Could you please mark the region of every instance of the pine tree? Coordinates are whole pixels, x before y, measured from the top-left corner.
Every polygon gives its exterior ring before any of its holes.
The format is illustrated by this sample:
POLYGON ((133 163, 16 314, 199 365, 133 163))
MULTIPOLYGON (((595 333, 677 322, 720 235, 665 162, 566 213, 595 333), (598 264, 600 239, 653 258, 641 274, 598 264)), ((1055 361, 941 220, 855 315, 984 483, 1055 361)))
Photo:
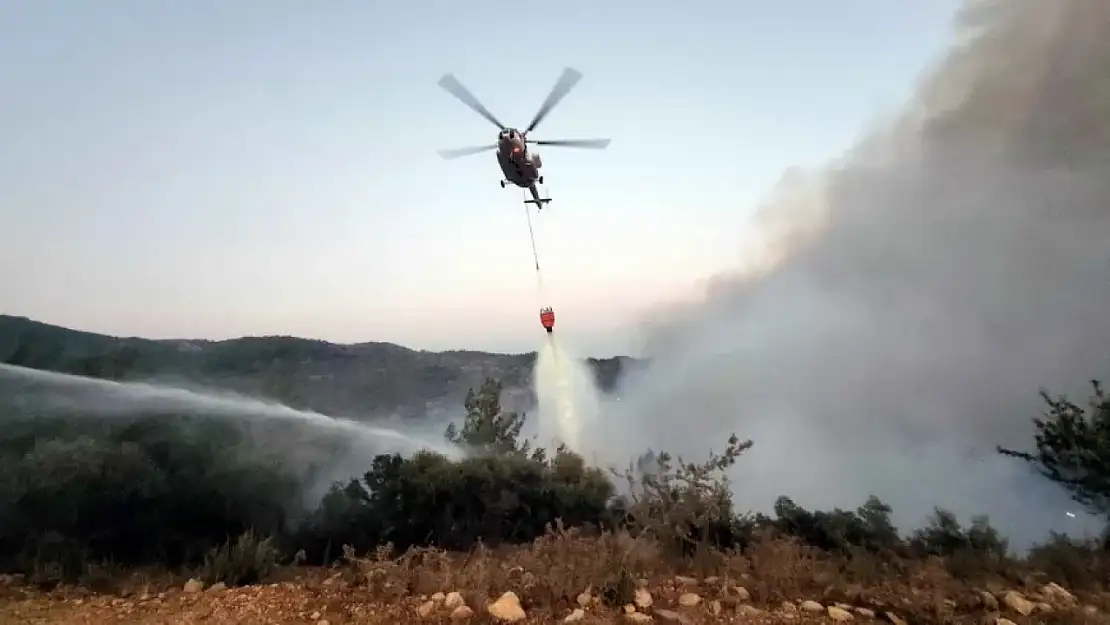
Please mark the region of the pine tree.
POLYGON ((1036 429, 1034 454, 997 447, 998 451, 1005 455, 1022 459, 1029 463, 1042 475, 1065 488, 1074 500, 1095 514, 1110 518, 1110 398, 1106 395, 1098 381, 1092 381, 1093 394, 1086 409, 1074 404, 1064 396, 1053 398, 1043 391, 1041 395, 1048 407, 1044 417, 1033 419, 1036 429))
POLYGON ((502 384, 493 378, 488 378, 476 393, 473 388, 468 391, 464 404, 467 413, 461 430, 450 424, 445 431, 445 437, 449 441, 477 452, 498 455, 507 455, 528 454, 529 445, 527 441, 519 441, 520 433, 525 421, 525 415, 514 412, 504 412, 501 405, 502 384))

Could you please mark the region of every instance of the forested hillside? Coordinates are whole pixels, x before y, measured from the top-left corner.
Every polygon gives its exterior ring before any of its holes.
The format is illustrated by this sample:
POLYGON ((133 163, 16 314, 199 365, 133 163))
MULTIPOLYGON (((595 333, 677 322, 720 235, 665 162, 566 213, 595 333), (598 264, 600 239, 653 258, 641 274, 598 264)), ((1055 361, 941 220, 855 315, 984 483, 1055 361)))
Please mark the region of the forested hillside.
MULTIPOLYGON (((374 342, 343 344, 285 336, 249 337, 219 341, 191 340, 153 340, 130 337, 116 337, 74 330, 19 317, 0 315, 0 362, 38 369, 118 380, 153 379, 186 380, 207 386, 231 389, 276 400, 294 407, 307 408, 328 414, 365 418, 393 414, 415 417, 457 407, 468 389, 491 377, 501 380, 512 406, 523 409, 530 405, 531 377, 536 354, 498 354, 474 351, 421 352, 390 343, 374 342)), ((632 359, 618 357, 603 360, 589 359, 601 389, 611 390, 632 359)))

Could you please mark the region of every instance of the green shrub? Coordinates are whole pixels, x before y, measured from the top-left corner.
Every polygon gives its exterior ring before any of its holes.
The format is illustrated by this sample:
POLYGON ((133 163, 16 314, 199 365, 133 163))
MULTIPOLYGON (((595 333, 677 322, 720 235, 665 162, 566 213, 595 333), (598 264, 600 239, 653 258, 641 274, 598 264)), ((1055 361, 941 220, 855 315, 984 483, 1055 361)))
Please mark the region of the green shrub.
POLYGON ((236 586, 254 583, 267 578, 278 566, 281 552, 274 546, 272 537, 261 538, 252 531, 247 531, 237 537, 234 542, 230 539, 223 544, 210 550, 205 556, 203 563, 197 572, 197 576, 208 585, 221 582, 229 586, 236 586))
POLYGON ((1089 540, 1076 539, 1063 534, 1052 533, 1046 541, 1033 547, 1026 558, 1027 562, 1034 571, 1042 573, 1049 579, 1073 589, 1096 589, 1110 579, 1110 555, 1105 550, 1099 540, 1089 540))
POLYGON ((28 419, 16 415, 10 428, 0 430, 3 475, 0 484, 0 558, 0 569, 28 572, 37 569, 70 580, 82 575, 86 562, 110 561, 129 566, 157 562, 175 566, 194 563, 228 536, 254 529, 268 536, 283 533, 287 515, 286 504, 297 497, 296 479, 277 469, 234 430, 215 420, 158 415, 145 415, 108 422, 76 416, 28 419), (35 436, 25 436, 32 425, 35 436))
POLYGON ((636 535, 648 535, 668 548, 685 555, 710 547, 725 548, 739 546, 745 531, 733 508, 733 494, 725 473, 753 443, 731 435, 722 454, 711 453, 708 459, 699 464, 672 457, 669 453, 649 451, 640 457, 622 473, 612 473, 623 478, 627 486, 625 494, 613 502, 610 516, 616 518, 636 535))
POLYGON ((783 534, 795 537, 807 544, 823 550, 849 553, 855 548, 874 553, 897 552, 902 549, 902 542, 890 518, 892 509, 876 497, 872 496, 855 512, 838 509, 812 512, 797 505, 788 497, 779 497, 774 508, 776 516, 774 520, 767 519, 764 524, 783 534))
POLYGON ((548 462, 520 456, 485 456, 452 461, 438 454, 423 452, 406 459, 398 455, 379 455, 363 478, 330 492, 303 532, 306 548, 319 551, 322 540, 349 544, 362 552, 387 541, 402 549, 415 545, 433 545, 451 549, 467 549, 478 543, 529 542, 544 534, 546 525, 560 519, 569 527, 596 522, 603 517, 613 488, 601 472, 587 467, 564 452, 548 462))
POLYGON ((924 556, 939 556, 945 558, 950 572, 957 578, 974 578, 990 574, 998 574, 1010 564, 1007 542, 991 524, 986 516, 973 517, 971 526, 965 529, 952 512, 937 507, 932 518, 926 526, 915 531, 909 541, 910 547, 916 554, 924 556))

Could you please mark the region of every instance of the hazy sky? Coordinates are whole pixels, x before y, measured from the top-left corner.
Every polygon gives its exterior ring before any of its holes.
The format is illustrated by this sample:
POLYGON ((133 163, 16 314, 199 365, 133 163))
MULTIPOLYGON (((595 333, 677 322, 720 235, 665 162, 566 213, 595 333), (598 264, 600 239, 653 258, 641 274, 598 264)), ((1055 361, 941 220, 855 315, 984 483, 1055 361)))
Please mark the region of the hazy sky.
POLYGON ((689 295, 705 277, 734 264, 751 210, 790 165, 819 165, 849 146, 872 119, 901 105, 921 70, 946 46, 955 0, 910 3, 885 0, 826 0, 641 2, 576 0, 513 7, 519 22, 495 2, 120 1, 100 3, 7 0, 0 13, 0 311, 109 334, 221 338, 249 334, 288 334, 342 341, 386 340, 423 348, 533 349, 538 338, 537 291, 520 191, 499 188, 499 170, 491 154, 443 162, 435 150, 491 142, 497 130, 435 85, 441 74, 451 71, 507 124, 525 125, 565 65, 583 71, 584 79, 534 134, 536 138, 612 137, 608 151, 542 150, 553 204, 535 219, 546 286, 545 303, 557 307, 559 328, 595 355, 629 350, 627 329, 646 307, 689 295))

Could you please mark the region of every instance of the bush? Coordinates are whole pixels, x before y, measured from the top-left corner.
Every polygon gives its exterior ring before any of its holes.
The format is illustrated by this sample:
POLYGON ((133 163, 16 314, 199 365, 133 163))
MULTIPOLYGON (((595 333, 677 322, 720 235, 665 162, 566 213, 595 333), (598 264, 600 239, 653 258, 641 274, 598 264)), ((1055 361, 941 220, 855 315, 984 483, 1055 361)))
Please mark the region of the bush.
POLYGON ((240 535, 233 543, 230 539, 222 545, 211 550, 205 555, 203 563, 198 572, 198 577, 208 585, 221 582, 229 586, 236 586, 255 583, 268 577, 279 565, 280 552, 273 544, 273 538, 261 538, 251 530, 240 535))
POLYGON ((338 546, 349 545, 362 552, 387 542, 402 550, 415 545, 432 545, 448 549, 467 549, 480 542, 487 544, 529 542, 543 535, 548 525, 559 521, 569 526, 597 523, 605 518, 614 488, 602 471, 586 467, 582 458, 560 447, 550 459, 543 450, 530 450, 528 444, 517 439, 524 420, 523 415, 502 412, 500 402, 501 385, 491 379, 477 392, 469 393, 466 400, 467 415, 460 430, 450 424, 444 438, 471 451, 472 456, 456 462, 426 451, 405 459, 398 454, 376 456, 369 471, 360 479, 332 489, 298 535, 299 546, 326 558, 336 553, 338 546))
POLYGON ((349 545, 363 551, 388 541, 401 549, 416 545, 432 545, 450 549, 467 549, 479 542, 492 545, 504 542, 529 542, 544 534, 546 526, 559 520, 570 526, 594 523, 603 518, 613 489, 601 471, 586 468, 577 458, 564 451, 548 461, 522 457, 475 457, 455 462, 427 451, 406 459, 398 455, 379 455, 363 478, 332 489, 301 535, 306 547, 317 552, 322 541, 349 545))
POLYGON ((1110 557, 1103 548, 1100 540, 1078 540, 1062 534, 1052 533, 1046 541, 1033 547, 1027 557, 1028 564, 1035 570, 1042 573, 1049 579, 1056 581, 1073 589, 1096 590, 1110 578, 1110 557))
POLYGON ((951 574, 959 578, 974 578, 989 574, 1000 574, 1010 563, 1007 552, 1008 544, 990 524, 986 516, 973 517, 971 526, 964 529, 952 512, 937 508, 927 526, 914 532, 909 545, 918 555, 945 557, 951 574))
POLYGON ((511 562, 504 562, 503 555, 479 543, 462 558, 441 549, 426 547, 413 548, 398 555, 390 544, 377 549, 366 557, 358 557, 353 549, 346 549, 344 560, 357 571, 357 577, 366 580, 372 594, 392 595, 399 592, 428 595, 450 588, 463 591, 468 605, 482 605, 511 587, 516 592, 524 605, 554 606, 559 612, 578 605, 576 598, 587 588, 608 605, 619 606, 632 602, 638 578, 658 572, 660 555, 649 543, 636 540, 625 532, 603 532, 590 537, 581 528, 566 528, 557 523, 535 540, 529 549, 514 550, 511 562))
POLYGON ((857 548, 872 553, 894 553, 903 551, 902 541, 890 517, 892 509, 876 497, 872 496, 855 512, 838 509, 828 512, 820 511, 812 512, 800 507, 788 497, 780 497, 775 504, 776 520, 764 520, 763 524, 771 527, 783 534, 795 537, 810 545, 826 551, 834 551, 846 554, 857 548))
POLYGON ((613 516, 637 536, 646 535, 660 542, 670 549, 687 556, 707 548, 731 548, 744 543, 744 527, 734 510, 730 484, 724 473, 753 443, 731 435, 722 454, 711 453, 707 460, 699 464, 673 458, 668 453, 648 451, 623 473, 612 472, 626 481, 626 493, 613 502, 613 516))
POLYGON ((179 418, 167 415, 152 415, 111 423, 40 418, 33 423, 39 436, 23 438, 28 423, 17 419, 4 432, 5 478, 0 484, 4 512, 0 517, 0 567, 26 570, 43 560, 55 562, 58 573, 67 578, 77 574, 87 562, 110 560, 127 566, 162 561, 176 566, 194 561, 227 537, 253 528, 267 535, 282 533, 286 517, 285 504, 297 491, 295 478, 276 469, 238 436, 237 432, 211 420, 179 418))

